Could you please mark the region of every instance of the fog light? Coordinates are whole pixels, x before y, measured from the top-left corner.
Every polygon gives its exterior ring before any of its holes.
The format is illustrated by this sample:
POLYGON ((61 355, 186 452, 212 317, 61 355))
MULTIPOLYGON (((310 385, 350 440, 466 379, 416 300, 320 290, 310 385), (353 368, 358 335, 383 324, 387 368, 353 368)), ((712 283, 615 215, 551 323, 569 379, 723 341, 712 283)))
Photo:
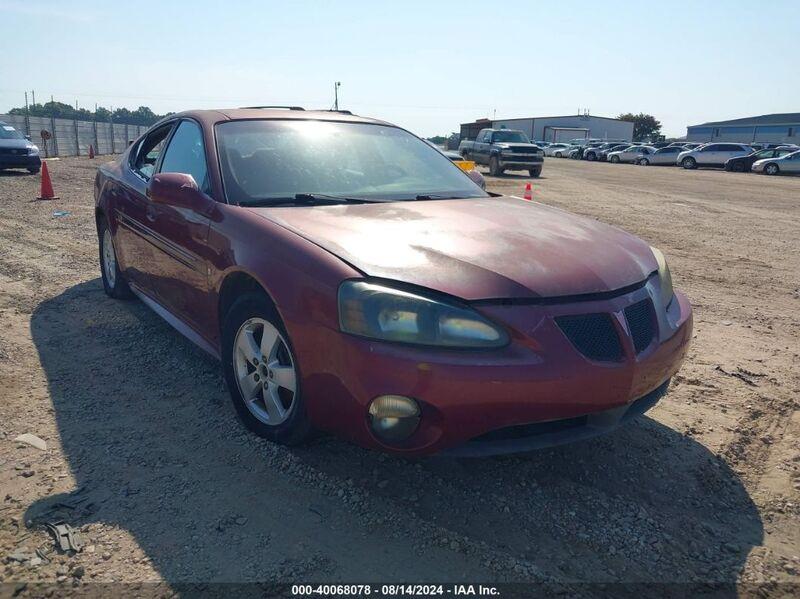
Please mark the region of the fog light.
POLYGON ((370 405, 369 410, 372 430, 381 439, 389 441, 399 441, 408 438, 416 429, 420 420, 419 416, 420 412, 417 402, 411 398, 395 395, 386 395, 375 398, 370 405))

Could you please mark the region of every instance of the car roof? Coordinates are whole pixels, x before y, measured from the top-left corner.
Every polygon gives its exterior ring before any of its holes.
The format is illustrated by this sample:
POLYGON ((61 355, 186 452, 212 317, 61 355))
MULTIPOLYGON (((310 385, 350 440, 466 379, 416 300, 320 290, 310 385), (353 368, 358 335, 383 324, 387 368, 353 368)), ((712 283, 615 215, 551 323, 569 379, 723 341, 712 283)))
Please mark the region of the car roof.
POLYGON ((263 108, 254 107, 250 108, 237 108, 198 110, 189 110, 167 116, 158 123, 177 118, 192 118, 210 127, 217 123, 233 120, 277 119, 288 120, 311 120, 345 122, 377 124, 395 126, 390 123, 374 119, 357 116, 347 111, 311 110, 305 110, 301 108, 283 108, 267 107, 263 108))

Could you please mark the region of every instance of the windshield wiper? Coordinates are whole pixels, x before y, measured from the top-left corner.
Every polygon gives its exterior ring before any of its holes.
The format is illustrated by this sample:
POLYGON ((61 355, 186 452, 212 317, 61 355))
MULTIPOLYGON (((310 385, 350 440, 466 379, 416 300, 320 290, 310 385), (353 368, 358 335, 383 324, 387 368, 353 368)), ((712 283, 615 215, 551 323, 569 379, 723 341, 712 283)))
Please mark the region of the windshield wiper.
POLYGON ((439 194, 422 194, 415 196, 415 200, 419 201, 432 200, 438 200, 461 199, 466 199, 462 196, 458 196, 439 194))
POLYGON ((265 198, 255 199, 247 204, 253 206, 263 206, 295 205, 299 204, 310 205, 317 203, 343 202, 348 203, 379 203, 384 200, 379 200, 366 198, 341 196, 315 193, 299 193, 291 197, 287 197, 265 198))
POLYGON ((294 195, 294 199, 299 202, 305 202, 312 203, 321 200, 326 201, 338 201, 350 203, 380 203, 386 200, 373 199, 360 197, 352 197, 332 195, 316 193, 299 193, 294 195))

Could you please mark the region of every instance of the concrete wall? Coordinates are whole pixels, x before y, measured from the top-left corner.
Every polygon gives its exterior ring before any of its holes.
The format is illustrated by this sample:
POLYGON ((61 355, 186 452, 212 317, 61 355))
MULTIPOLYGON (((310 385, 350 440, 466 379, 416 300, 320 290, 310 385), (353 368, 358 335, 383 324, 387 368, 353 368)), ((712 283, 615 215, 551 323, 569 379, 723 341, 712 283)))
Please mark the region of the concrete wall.
POLYGON ((122 152, 127 146, 129 141, 135 140, 149 128, 144 126, 113 124, 106 122, 79 121, 67 119, 54 119, 47 117, 41 117, 0 114, 0 121, 4 121, 24 134, 30 135, 32 142, 39 146, 42 156, 65 156, 88 155, 88 149, 91 144, 96 154, 109 154, 122 152), (51 139, 44 144, 40 134, 43 129, 51 133, 51 139))

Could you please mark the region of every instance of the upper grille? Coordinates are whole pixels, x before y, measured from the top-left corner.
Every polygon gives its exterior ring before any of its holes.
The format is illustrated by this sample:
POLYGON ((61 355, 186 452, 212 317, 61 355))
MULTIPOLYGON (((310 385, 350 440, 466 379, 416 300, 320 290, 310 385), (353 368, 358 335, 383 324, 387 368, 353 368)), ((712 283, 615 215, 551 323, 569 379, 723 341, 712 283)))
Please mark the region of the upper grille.
POLYGON ((636 354, 640 353, 650 345, 655 333, 653 318, 652 302, 647 298, 628 307, 624 311, 625 317, 631 334, 636 354))
POLYGON ((27 155, 28 151, 27 148, 7 148, 9 147, 4 148, 0 147, 0 154, 9 155, 27 155))
POLYGON ((601 313, 576 315, 556 317, 556 323, 570 341, 583 355, 592 360, 617 362, 623 358, 623 349, 617 332, 609 315, 601 313))

